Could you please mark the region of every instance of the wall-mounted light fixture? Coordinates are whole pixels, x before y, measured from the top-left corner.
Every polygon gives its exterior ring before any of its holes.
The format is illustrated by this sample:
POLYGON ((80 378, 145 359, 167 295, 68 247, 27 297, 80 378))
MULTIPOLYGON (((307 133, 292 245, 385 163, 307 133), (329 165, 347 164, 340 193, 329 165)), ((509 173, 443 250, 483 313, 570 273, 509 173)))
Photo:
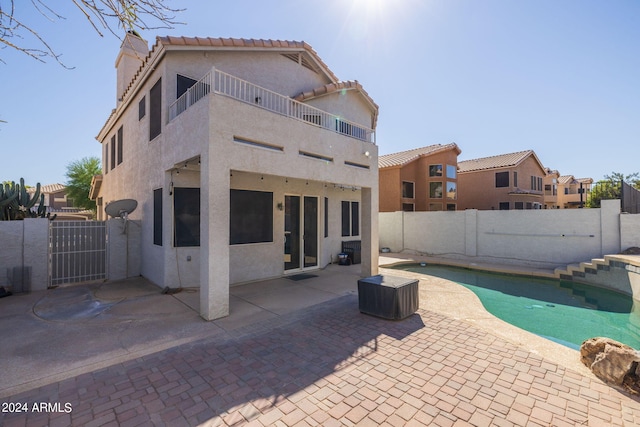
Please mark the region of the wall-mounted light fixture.
POLYGON ((280 211, 282 211, 284 207, 282 202, 278 202, 277 205, 277 209, 280 211))

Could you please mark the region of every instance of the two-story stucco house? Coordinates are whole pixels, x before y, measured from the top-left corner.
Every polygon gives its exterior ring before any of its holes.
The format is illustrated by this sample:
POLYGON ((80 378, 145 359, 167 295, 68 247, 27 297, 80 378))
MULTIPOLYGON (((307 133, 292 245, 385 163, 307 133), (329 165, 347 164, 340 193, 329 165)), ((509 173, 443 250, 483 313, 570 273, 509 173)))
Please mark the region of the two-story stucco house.
POLYGON ((117 59, 117 105, 97 136, 103 150, 103 175, 94 180, 93 194, 98 202, 99 219, 105 217, 104 206, 117 199, 135 199, 139 205, 129 218, 141 220, 141 274, 161 287, 200 286, 200 314, 207 320, 229 315, 229 285, 322 268, 338 258, 343 240, 361 240, 362 275, 377 274, 378 156, 374 137, 379 108, 357 81, 340 81, 307 43, 286 41, 208 38, 159 37, 150 51, 146 42, 135 34, 127 34, 117 59))
POLYGON ((580 208, 584 207, 586 204, 591 192, 591 186, 593 182, 593 178, 576 178, 572 175, 563 175, 558 178, 558 206, 563 209, 580 208))
POLYGON ((556 170, 547 169, 547 175, 545 178, 545 193, 544 197, 545 203, 545 208, 560 209, 581 208, 585 206, 589 197, 591 192, 592 178, 576 178, 572 175, 562 175, 556 170))
POLYGON ((429 211, 456 210, 458 197, 457 190, 457 158, 461 151, 455 143, 445 144, 437 144, 396 153, 379 156, 379 206, 381 212, 408 211, 429 211))
POLYGON ((458 162, 458 209, 502 210, 517 209, 541 209, 544 203, 543 182, 546 175, 546 170, 532 149, 524 151, 458 162))

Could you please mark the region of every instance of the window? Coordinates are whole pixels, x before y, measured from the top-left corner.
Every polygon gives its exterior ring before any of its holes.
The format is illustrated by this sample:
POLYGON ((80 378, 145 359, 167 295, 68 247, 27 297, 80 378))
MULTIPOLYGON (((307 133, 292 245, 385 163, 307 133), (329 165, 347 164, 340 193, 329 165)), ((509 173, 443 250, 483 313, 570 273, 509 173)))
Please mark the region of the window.
POLYGON ((145 117, 146 113, 146 97, 144 97, 139 101, 138 110, 139 116, 139 120, 140 120, 145 117))
POLYGON ((407 212, 411 212, 415 211, 415 208, 413 203, 403 203, 402 206, 402 211, 407 212))
POLYGON ((118 129, 117 134, 117 165, 121 164, 123 160, 123 128, 122 126, 118 129))
POLYGON ((429 211, 441 211, 443 210, 443 206, 442 203, 429 203, 429 211))
POLYGON ((454 182, 447 182, 447 198, 449 199, 453 199, 453 200, 457 199, 457 184, 454 182))
POLYGON ((403 181, 402 184, 402 197, 405 198, 414 198, 414 184, 413 182, 403 181))
POLYGON ((116 137, 114 134, 111 139, 111 148, 110 159, 111 163, 110 165, 110 169, 114 169, 116 165, 116 137))
POLYGON ((177 76, 176 95, 176 99, 180 98, 183 94, 187 92, 187 90, 196 84, 197 80, 192 79, 182 75, 178 74, 177 76))
POLYGON ((429 197, 432 198, 442 198, 443 190, 442 182, 431 182, 429 183, 430 189, 429 197))
POLYGON ((514 208, 517 210, 522 210, 524 209, 524 205, 523 202, 515 202, 514 204, 514 208))
POLYGON ((162 246, 162 223, 163 219, 162 206, 162 188, 153 190, 153 244, 156 245, 162 246))
POLYGON ((509 172, 496 172, 495 176, 496 188, 509 187, 509 172))
POLYGON ((327 238, 329 234, 329 200, 326 196, 324 199, 324 237, 327 238))
POLYGON ((104 154, 104 173, 107 174, 109 170, 109 157, 110 147, 108 141, 105 145, 104 154))
POLYGON ((517 171, 514 171, 513 174, 513 185, 514 187, 518 187, 518 175, 517 171))
POLYGON ((509 202, 500 202, 499 205, 499 210, 508 210, 510 209, 509 204, 509 202))
POLYGON ((452 204, 448 203, 446 206, 446 210, 449 211, 456 211, 456 204, 452 204))
POLYGON ((359 236, 359 202, 354 201, 352 202, 346 201, 342 201, 341 207, 342 213, 342 236, 359 236))
POLYGON ((527 202, 526 205, 526 209, 529 210, 533 208, 533 206, 531 202, 527 202))
POLYGON ((269 242, 273 242, 273 193, 269 192, 242 190, 236 190, 232 189, 230 192, 230 245, 269 242))
POLYGON ((429 176, 432 177, 441 177, 443 172, 443 169, 441 164, 436 164, 438 165, 429 165, 429 176))
POLYGON ((446 173, 448 178, 455 179, 456 177, 457 171, 457 167, 453 165, 447 165, 446 168, 446 173))
POLYGON ((360 234, 359 231, 359 202, 352 202, 351 205, 351 235, 353 236, 357 236, 360 234))
POLYGON ((542 182, 543 182, 541 177, 531 176, 531 190, 538 191, 542 191, 542 182))
POLYGON ((154 85, 151 89, 149 93, 150 99, 150 108, 149 131, 149 140, 151 141, 156 137, 161 134, 162 106, 161 81, 163 79, 159 79, 154 85))
POLYGON ((177 247, 189 247, 200 246, 200 188, 192 188, 174 187, 174 245, 177 247))

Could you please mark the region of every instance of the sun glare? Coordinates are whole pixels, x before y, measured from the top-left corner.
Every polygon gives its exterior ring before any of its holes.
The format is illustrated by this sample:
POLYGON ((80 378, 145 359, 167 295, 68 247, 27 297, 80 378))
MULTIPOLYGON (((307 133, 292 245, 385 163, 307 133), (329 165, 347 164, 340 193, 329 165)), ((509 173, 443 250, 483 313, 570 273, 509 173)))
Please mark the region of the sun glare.
MULTIPOLYGON (((401 30, 404 21, 409 18, 414 7, 414 0, 351 0, 348 14, 343 24, 343 33, 351 37, 356 40, 374 43, 381 38, 388 37, 392 32, 401 30)), ((349 2, 340 2, 341 5, 349 2)))

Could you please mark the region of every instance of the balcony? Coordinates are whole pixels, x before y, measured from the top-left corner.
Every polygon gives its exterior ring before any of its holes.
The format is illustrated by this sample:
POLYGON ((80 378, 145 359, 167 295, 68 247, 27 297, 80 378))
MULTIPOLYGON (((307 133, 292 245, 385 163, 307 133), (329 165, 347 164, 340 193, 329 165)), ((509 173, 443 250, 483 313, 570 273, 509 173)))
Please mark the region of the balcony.
POLYGON ((297 120, 366 142, 375 143, 375 131, 344 119, 340 117, 292 99, 288 97, 258 86, 214 68, 188 90, 169 107, 169 120, 171 121, 190 107, 211 93, 212 89, 215 94, 232 98, 245 103, 297 120))

